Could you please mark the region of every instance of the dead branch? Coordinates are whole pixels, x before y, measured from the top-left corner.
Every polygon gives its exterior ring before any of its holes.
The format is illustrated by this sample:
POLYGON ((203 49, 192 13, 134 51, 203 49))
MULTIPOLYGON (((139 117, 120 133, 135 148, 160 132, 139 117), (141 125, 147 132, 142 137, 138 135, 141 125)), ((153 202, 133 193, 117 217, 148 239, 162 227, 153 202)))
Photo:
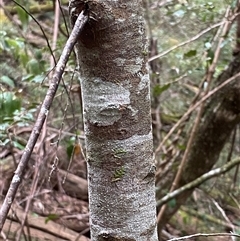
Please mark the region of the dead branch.
POLYGON ((14 175, 3 204, 0 210, 0 231, 1 231, 12 203, 16 194, 18 188, 23 178, 24 174, 27 164, 40 133, 46 118, 49 112, 52 103, 60 82, 66 65, 72 51, 79 35, 81 32, 85 24, 88 20, 88 16, 84 10, 79 15, 75 23, 74 27, 70 36, 65 46, 58 62, 55 69, 54 75, 42 105, 38 116, 23 154, 14 175))

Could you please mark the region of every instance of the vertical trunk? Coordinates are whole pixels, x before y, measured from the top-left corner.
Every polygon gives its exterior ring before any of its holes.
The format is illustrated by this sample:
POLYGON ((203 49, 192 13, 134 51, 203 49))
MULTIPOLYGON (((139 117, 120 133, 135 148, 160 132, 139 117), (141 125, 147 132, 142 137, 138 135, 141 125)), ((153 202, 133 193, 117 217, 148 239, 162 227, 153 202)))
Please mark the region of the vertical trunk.
POLYGON ((155 213, 155 193, 153 153, 150 109, 149 78, 147 68, 147 49, 142 4, 141 0, 114 0, 110 1, 100 0, 71 0, 70 5, 71 20, 73 24, 78 13, 83 9, 88 9, 89 21, 79 39, 76 47, 81 81, 87 154, 89 190, 89 198, 91 217, 91 233, 93 241, 101 241, 105 240, 112 241, 157 241, 155 213))

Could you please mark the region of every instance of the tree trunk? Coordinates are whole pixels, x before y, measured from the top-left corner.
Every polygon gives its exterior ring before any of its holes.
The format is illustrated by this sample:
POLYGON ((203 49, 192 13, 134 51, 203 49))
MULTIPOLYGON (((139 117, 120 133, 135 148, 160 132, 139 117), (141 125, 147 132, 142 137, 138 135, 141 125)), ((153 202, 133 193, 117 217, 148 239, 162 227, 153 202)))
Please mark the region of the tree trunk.
POLYGON ((71 0, 70 5, 70 12, 72 24, 81 10, 86 9, 89 15, 89 21, 79 39, 76 48, 81 82, 86 143, 88 171, 91 232, 92 241, 157 241, 156 222, 155 183, 150 107, 149 78, 147 67, 147 55, 148 49, 146 39, 142 5, 142 1, 136 0, 116 0, 112 1, 98 0, 87 1, 81 0, 71 0))
MULTIPOLYGON (((205 108, 201 124, 195 136, 192 147, 179 184, 182 186, 190 182, 211 170, 214 165, 217 161, 222 150, 231 133, 240 122, 240 78, 239 76, 229 84, 224 87, 213 96, 205 108)), ((174 207, 168 206, 158 225, 158 230, 160 235, 161 230, 179 208, 183 204, 186 202, 187 198, 191 195, 193 190, 191 190, 183 193, 175 199, 176 203, 174 207)), ((216 81, 218 85, 240 72, 240 52, 229 66, 227 70, 222 73, 216 81)), ((157 193, 158 200, 161 198, 161 194, 157 193)))

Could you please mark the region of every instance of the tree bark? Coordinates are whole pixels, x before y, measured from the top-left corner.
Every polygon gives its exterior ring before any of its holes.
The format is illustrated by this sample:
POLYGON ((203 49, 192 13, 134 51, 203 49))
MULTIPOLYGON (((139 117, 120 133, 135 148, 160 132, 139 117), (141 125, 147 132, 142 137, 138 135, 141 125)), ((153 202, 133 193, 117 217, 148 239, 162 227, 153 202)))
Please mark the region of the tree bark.
POLYGON ((87 9, 89 16, 89 21, 79 38, 76 49, 79 68, 82 92, 88 171, 91 235, 92 241, 157 241, 156 221, 155 182, 150 108, 149 77, 147 67, 147 56, 148 48, 146 38, 142 4, 141 0, 116 0, 112 1, 98 0, 71 0, 70 5, 70 16, 73 24, 80 11, 87 9))
MULTIPOLYGON (((217 161, 222 150, 231 133, 240 122, 240 78, 238 77, 233 81, 215 94, 206 106, 204 111, 204 115, 202 121, 194 139, 192 147, 179 184, 179 187, 184 185, 194 180, 212 169, 212 168, 217 161)), ((185 203, 187 198, 191 195, 193 190, 189 190, 176 197, 176 205, 171 208, 168 206, 158 225, 159 236, 164 226, 179 208, 183 204, 185 203)), ((227 70, 220 75, 216 81, 218 85, 240 72, 240 52, 230 64, 227 70)), ((162 194, 157 193, 158 200, 162 194)))

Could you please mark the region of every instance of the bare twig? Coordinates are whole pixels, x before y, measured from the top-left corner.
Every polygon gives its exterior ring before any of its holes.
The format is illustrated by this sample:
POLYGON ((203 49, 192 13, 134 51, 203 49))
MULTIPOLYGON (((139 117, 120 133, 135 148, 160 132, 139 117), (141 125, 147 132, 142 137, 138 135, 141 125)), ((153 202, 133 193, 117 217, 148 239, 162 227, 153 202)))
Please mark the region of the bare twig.
MULTIPOLYGON (((37 186, 39 180, 40 174, 40 170, 41 160, 44 160, 44 157, 45 153, 43 149, 44 149, 42 144, 44 141, 44 140, 46 137, 47 130, 46 126, 46 122, 45 120, 43 127, 40 139, 39 138, 40 145, 38 145, 38 148, 37 153, 39 153, 37 161, 35 167, 33 181, 32 183, 29 197, 27 198, 24 215, 22 219, 21 220, 21 227, 17 235, 16 240, 16 241, 20 241, 21 239, 22 233, 24 230, 24 226, 27 224, 28 220, 27 221, 29 211, 31 204, 32 201, 34 197, 34 193, 36 192, 37 186)), ((29 228, 26 229, 30 232, 30 230, 29 228)), ((27 235, 30 236, 30 233, 27 235)))
MULTIPOLYGON (((218 228, 222 227, 225 230, 232 230, 232 225, 215 217, 210 214, 206 214, 205 212, 200 212, 193 209, 183 206, 181 207, 181 211, 182 211, 188 215, 190 215, 190 216, 201 220, 205 222, 211 223, 215 225, 217 225, 218 228)), ((233 225, 235 229, 238 229, 238 227, 237 225, 233 225)), ((175 237, 170 237, 173 238, 175 237)), ((236 210, 235 208, 234 210, 236 210)))
POLYGON ((174 46, 167 50, 157 55, 150 58, 149 58, 148 62, 150 62, 154 60, 162 57, 166 55, 174 50, 178 48, 186 45, 196 40, 202 36, 203 35, 215 28, 216 28, 224 24, 225 22, 226 21, 221 21, 223 22, 217 23, 206 29, 205 29, 201 32, 190 39, 187 40, 179 44, 174 46))
POLYGON ((224 24, 225 24, 226 21, 231 22, 235 21, 234 20, 238 15, 238 13, 235 13, 228 21, 228 19, 221 22, 215 24, 206 29, 205 29, 198 34, 193 37, 192 38, 185 41, 179 44, 174 46, 167 50, 157 55, 150 58, 149 58, 148 62, 150 62, 156 59, 161 58, 174 50, 178 48, 186 45, 196 40, 213 29, 218 27, 224 24))
MULTIPOLYGON (((231 226, 232 232, 236 233, 234 232, 236 232, 235 228, 233 224, 230 220, 226 214, 226 213, 223 209, 218 203, 219 202, 216 202, 213 198, 212 200, 214 204, 220 212, 224 218, 229 224, 231 226)), ((236 240, 234 236, 230 237, 232 238, 232 241, 236 241, 236 240)))
POLYGON ((229 237, 233 236, 236 237, 240 237, 240 235, 239 234, 229 233, 208 233, 210 234, 202 233, 197 233, 199 234, 195 234, 182 237, 178 238, 169 239, 168 241, 175 241, 186 240, 198 237, 207 237, 220 236, 218 237, 222 236, 229 237))
MULTIPOLYGON (((59 24, 60 12, 59 4, 58 0, 56 0, 55 3, 55 10, 54 25, 52 41, 53 42, 52 47, 53 51, 57 50, 56 49, 56 45, 58 34, 58 28, 59 24)), ((56 64, 54 56, 51 56, 50 59, 50 69, 53 69, 56 64)))
POLYGON ((155 151, 155 155, 161 150, 163 145, 169 138, 174 132, 188 116, 199 106, 209 98, 217 92, 224 87, 229 84, 236 79, 240 77, 240 73, 238 73, 236 74, 212 90, 200 100, 190 108, 189 108, 187 112, 184 113, 184 114, 172 128, 164 138, 155 151))
POLYGON ((157 202, 157 207, 159 207, 167 202, 172 199, 184 192, 184 191, 192 189, 198 186, 204 182, 214 177, 224 173, 226 172, 235 166, 239 164, 240 164, 240 158, 237 158, 230 162, 229 162, 221 167, 216 169, 212 170, 191 182, 174 191, 169 193, 157 202))
POLYGON ((81 241, 80 239, 81 237, 82 236, 90 230, 89 226, 88 228, 87 228, 81 232, 79 234, 75 240, 76 241, 80 240, 81 241))
POLYGON ((75 24, 72 32, 65 46, 58 62, 56 66, 52 81, 50 85, 44 100, 38 116, 23 154, 14 175, 9 188, 6 196, 0 210, 0 232, 3 226, 12 203, 16 194, 18 188, 23 178, 24 172, 26 168, 27 164, 40 133, 43 125, 47 116, 55 95, 63 73, 67 62, 76 42, 78 37, 82 30, 85 24, 88 20, 88 16, 85 11, 80 13, 75 24))
POLYGON ((222 37, 219 39, 217 47, 215 51, 214 56, 212 63, 209 68, 207 73, 206 80, 209 86, 215 72, 216 67, 220 54, 220 53, 222 49, 222 45, 225 40, 225 37, 228 33, 235 17, 236 15, 232 12, 230 11, 230 7, 226 9, 225 19, 229 19, 229 21, 226 21, 223 28, 221 35, 222 37), (232 14, 232 17, 231 15, 232 14))
MULTIPOLYGON (((48 238, 48 240, 56 241, 63 240, 69 240, 73 241, 79 234, 79 233, 67 227, 50 220, 46 223, 46 217, 38 216, 37 218, 32 215, 33 214, 28 214, 28 227, 30 230, 31 236, 42 240, 44 236, 44 238, 48 238)), ((9 233, 17 234, 19 230, 20 225, 19 222, 23 217, 24 216, 24 212, 22 208, 20 208, 15 205, 13 205, 14 213, 12 209, 9 213, 9 217, 6 221, 6 223, 3 228, 3 230, 6 233, 11 232, 9 233)), ((79 241, 89 241, 88 237, 82 236, 79 239, 79 241)), ((27 227, 25 227, 23 232, 27 233, 27 227)), ((0 201, 0 205, 2 204, 0 201)), ((28 240, 27 238, 24 240, 28 240)), ((34 238, 31 239, 34 240, 34 238)), ((10 239, 5 239, 8 240, 10 239)))

